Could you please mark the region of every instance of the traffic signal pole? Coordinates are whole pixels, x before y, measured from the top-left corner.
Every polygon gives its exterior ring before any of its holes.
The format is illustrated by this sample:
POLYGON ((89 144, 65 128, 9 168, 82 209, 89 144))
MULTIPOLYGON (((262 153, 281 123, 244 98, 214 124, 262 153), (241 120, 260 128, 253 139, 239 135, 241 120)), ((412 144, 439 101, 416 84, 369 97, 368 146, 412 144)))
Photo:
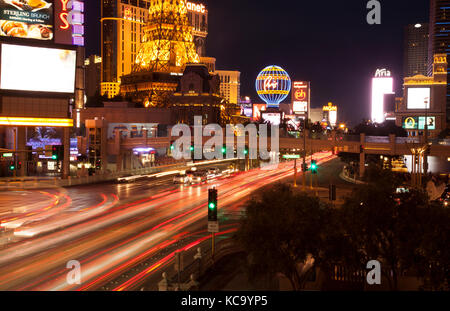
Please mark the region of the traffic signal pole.
POLYGON ((17 165, 17 145, 16 147, 17 139, 17 133, 16 128, 13 129, 14 137, 14 167, 13 176, 16 177, 17 165))
POLYGON ((294 159, 294 187, 297 187, 297 159, 294 159))

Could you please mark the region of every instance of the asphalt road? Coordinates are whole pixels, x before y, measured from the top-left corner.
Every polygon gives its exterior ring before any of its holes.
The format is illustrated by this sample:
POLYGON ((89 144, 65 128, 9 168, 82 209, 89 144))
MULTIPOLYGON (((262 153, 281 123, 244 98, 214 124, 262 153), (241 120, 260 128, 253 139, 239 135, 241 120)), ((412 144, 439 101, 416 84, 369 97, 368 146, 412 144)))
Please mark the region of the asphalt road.
MULTIPOLYGON (((280 164, 275 170, 256 169, 231 176, 223 176, 204 184, 188 186, 174 185, 171 177, 164 177, 157 180, 143 180, 128 184, 102 184, 56 190, 41 191, 40 196, 32 192, 19 197, 24 207, 33 206, 21 213, 17 212, 1 215, 2 236, 3 242, 0 251, 0 290, 137 290, 143 286, 154 289, 162 274, 172 264, 175 251, 180 250, 186 251, 187 257, 192 257, 199 245, 210 245, 210 235, 206 231, 206 205, 208 188, 215 186, 219 191, 219 214, 222 220, 218 239, 230 238, 236 230, 241 206, 252 192, 268 184, 284 180, 293 175, 293 162, 280 164), (72 284, 66 280, 70 270, 66 266, 71 259, 81 263, 81 284, 72 284), (39 204, 42 196, 46 198, 44 204, 39 204)), ((330 160, 330 155, 325 153, 316 156, 326 162, 330 160)))

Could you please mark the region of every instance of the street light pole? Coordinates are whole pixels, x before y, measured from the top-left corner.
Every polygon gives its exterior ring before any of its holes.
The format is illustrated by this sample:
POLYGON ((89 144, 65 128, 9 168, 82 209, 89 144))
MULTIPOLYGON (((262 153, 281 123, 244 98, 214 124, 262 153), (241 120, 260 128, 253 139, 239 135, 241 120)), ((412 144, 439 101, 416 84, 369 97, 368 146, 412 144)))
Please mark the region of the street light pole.
POLYGON ((294 187, 297 187, 297 159, 294 159, 294 187))
POLYGON ((15 128, 13 129, 14 137, 14 167, 13 176, 16 177, 17 167, 17 149, 16 145, 17 137, 17 129, 15 128))

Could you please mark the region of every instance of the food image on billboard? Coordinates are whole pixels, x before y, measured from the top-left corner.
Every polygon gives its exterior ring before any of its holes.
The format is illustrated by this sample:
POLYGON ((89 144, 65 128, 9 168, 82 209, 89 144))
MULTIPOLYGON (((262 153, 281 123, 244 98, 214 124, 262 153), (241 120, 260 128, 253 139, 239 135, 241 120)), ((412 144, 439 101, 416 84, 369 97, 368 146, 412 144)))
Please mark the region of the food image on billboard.
POLYGON ((0 89, 7 90, 48 92, 65 93, 74 93, 75 87, 76 51, 62 49, 46 48, 16 45, 1 44, 1 64, 0 89))
POLYGON ((430 88, 408 88, 407 109, 429 109, 430 107, 430 97, 431 92, 430 88))
POLYGON ((23 38, 43 40, 52 40, 54 35, 53 30, 53 3, 49 0, 0 0, 0 36, 14 37, 23 38))

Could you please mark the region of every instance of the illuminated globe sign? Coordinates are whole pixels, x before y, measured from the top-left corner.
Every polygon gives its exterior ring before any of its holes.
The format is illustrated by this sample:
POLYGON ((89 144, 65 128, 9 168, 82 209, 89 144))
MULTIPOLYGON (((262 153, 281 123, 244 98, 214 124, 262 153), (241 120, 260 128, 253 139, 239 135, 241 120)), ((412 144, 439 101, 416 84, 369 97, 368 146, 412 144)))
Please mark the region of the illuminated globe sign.
POLYGON ((291 88, 291 80, 288 73, 285 70, 278 66, 268 66, 260 72, 257 78, 256 83, 256 90, 258 94, 263 101, 267 103, 267 108, 278 108, 280 103, 289 95, 291 88))

